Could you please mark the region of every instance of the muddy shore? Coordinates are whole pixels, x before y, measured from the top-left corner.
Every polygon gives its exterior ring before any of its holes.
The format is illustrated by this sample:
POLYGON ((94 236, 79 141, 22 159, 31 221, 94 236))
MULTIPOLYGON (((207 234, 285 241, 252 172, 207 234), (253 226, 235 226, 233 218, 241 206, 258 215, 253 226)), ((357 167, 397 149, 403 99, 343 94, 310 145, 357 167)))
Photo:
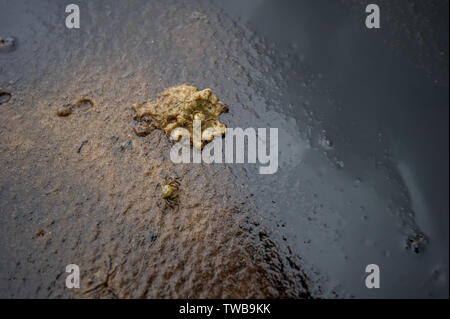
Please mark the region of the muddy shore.
MULTIPOLYGON (((148 19, 134 9, 128 18, 116 19, 131 3, 122 8, 88 7, 90 13, 83 16, 83 31, 70 33, 59 24, 58 5, 51 3, 37 11, 16 13, 35 17, 27 34, 20 34, 20 44, 10 56, 2 56, 2 87, 11 92, 12 98, 1 106, 1 254, 2 258, 0 296, 5 297, 47 298, 62 297, 174 298, 220 298, 309 297, 307 279, 301 270, 298 259, 284 244, 272 240, 242 176, 237 178, 226 165, 174 165, 168 157, 172 143, 163 131, 155 131, 144 138, 133 133, 131 104, 154 97, 161 88, 189 80, 201 85, 217 85, 218 76, 230 82, 230 70, 217 72, 223 67, 216 59, 228 52, 224 59, 241 55, 239 44, 223 43, 220 39, 234 40, 226 35, 214 37, 215 30, 204 31, 209 25, 222 23, 219 15, 206 11, 198 18, 193 8, 171 4, 149 3, 144 8, 157 19, 148 19), (180 178, 179 205, 166 209, 161 202, 160 186, 166 175, 180 178), (72 263, 80 265, 82 288, 74 291, 65 288, 65 266, 72 263), (140 36, 116 35, 118 30, 137 19, 144 23, 140 36), (79 99, 89 100, 88 107, 75 109, 67 116, 57 116, 58 109, 65 104, 76 104, 79 99), (153 58, 136 60, 143 52, 154 51, 153 58), (104 30, 117 30, 96 32, 100 24, 104 30)), ((228 21, 222 30, 229 30, 232 25, 228 21)), ((232 72, 240 72, 237 64, 232 72)))
MULTIPOLYGON (((339 63, 326 56, 321 61, 319 51, 331 53, 328 46, 317 46, 319 37, 283 42, 292 35, 263 28, 274 14, 286 15, 290 7, 252 6, 238 14, 223 5, 208 1, 123 1, 111 3, 80 1, 81 29, 70 30, 65 27, 65 3, 44 0, 38 7, 24 1, 0 1, 0 36, 14 40, 14 45, 0 52, 0 298, 225 298, 448 297, 448 228, 442 226, 448 219, 448 183, 448 158, 432 154, 430 163, 419 156, 427 145, 448 143, 448 101, 448 48, 431 68, 431 56, 413 51, 411 64, 402 65, 402 46, 389 40, 380 51, 365 50, 363 34, 351 23, 359 23, 352 10, 359 10, 359 1, 345 1, 334 21, 339 27, 332 36, 351 48, 351 39, 359 39, 352 52, 394 60, 381 71, 399 65, 398 85, 389 90, 395 98, 360 88, 359 70, 373 62, 349 64, 355 57, 335 54, 339 63), (230 109, 218 119, 229 127, 279 127, 280 136, 280 168, 273 176, 258 175, 254 165, 214 164, 174 164, 168 155, 173 142, 161 129, 144 136, 135 135, 132 104, 155 98, 163 89, 184 83, 211 89, 230 109), (376 261, 385 269, 385 291, 368 291, 363 285, 364 265, 376 261), (179 178, 177 206, 167 207, 161 198, 161 185, 167 175, 179 178), (65 288, 65 266, 76 263, 81 269, 81 289, 65 288), (76 105, 66 117, 57 114, 67 104, 76 105), (411 95, 411 86, 426 87, 420 96, 411 95), (403 121, 398 129, 382 113, 403 121), (381 97, 365 104, 367 93, 381 97), (416 138, 414 126, 421 128, 423 139, 416 138), (423 116, 422 104, 429 106, 428 117, 423 116), (447 180, 436 178, 438 170, 447 180), (403 76, 413 79, 405 85, 403 76)), ((310 23, 307 17, 324 12, 320 9, 284 21, 295 30, 304 30, 292 21, 310 23)), ((432 38, 432 50, 442 51, 438 39, 432 38)), ((394 20, 399 9, 394 8, 388 18, 394 20)), ((322 34, 333 34, 311 22, 322 34)), ((426 35, 434 34, 429 24, 425 24, 426 35)), ((371 83, 382 83, 385 73, 371 83)), ((366 40, 381 45, 378 38, 366 40)))

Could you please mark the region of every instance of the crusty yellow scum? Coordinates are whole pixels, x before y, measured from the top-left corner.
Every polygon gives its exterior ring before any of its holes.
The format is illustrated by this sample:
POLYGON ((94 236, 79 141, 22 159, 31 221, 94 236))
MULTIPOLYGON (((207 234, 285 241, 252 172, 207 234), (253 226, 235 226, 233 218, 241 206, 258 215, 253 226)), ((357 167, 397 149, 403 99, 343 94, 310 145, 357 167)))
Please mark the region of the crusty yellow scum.
POLYGON ((218 120, 219 115, 228 109, 209 88, 201 90, 191 85, 184 84, 165 89, 156 99, 134 104, 132 107, 135 111, 134 119, 140 123, 139 127, 135 128, 136 135, 144 136, 151 132, 152 129, 157 128, 163 130, 175 140, 179 140, 180 136, 179 132, 179 128, 185 128, 190 134, 192 144, 193 142, 193 124, 194 120, 201 120, 202 140, 194 144, 196 148, 201 149, 205 143, 213 140, 214 136, 223 136, 226 132, 226 126, 218 120))

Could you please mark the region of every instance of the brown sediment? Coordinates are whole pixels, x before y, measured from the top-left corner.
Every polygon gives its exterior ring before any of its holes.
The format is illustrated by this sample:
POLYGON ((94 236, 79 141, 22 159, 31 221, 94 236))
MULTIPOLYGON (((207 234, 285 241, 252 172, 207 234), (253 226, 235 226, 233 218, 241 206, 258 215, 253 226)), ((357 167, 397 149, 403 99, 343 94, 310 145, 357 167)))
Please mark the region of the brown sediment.
POLYGON ((151 179, 145 183, 155 187, 149 187, 148 197, 145 203, 153 206, 144 208, 142 202, 130 203, 131 207, 126 209, 117 216, 125 228, 120 240, 116 253, 105 258, 105 262, 101 266, 99 279, 92 282, 80 297, 196 298, 258 298, 309 297, 305 277, 295 262, 295 257, 286 252, 280 251, 280 247, 270 239, 270 235, 260 224, 250 205, 243 204, 245 200, 238 189, 231 190, 230 172, 207 167, 191 168, 187 165, 177 166, 169 162, 153 161, 149 163, 152 172, 151 179), (158 193, 151 195, 151 191, 157 187, 156 181, 168 172, 182 176, 181 186, 179 190, 179 207, 165 210, 157 208, 158 193), (126 246, 128 251, 122 252, 126 246))
MULTIPOLYGON (((2 210, 19 213, 19 219, 7 219, 4 226, 25 235, 18 238, 1 238, 5 243, 22 249, 8 252, 11 261, 22 261, 21 266, 15 266, 12 275, 26 279, 30 286, 20 295, 45 297, 116 298, 246 298, 309 297, 306 278, 298 265, 298 260, 285 248, 271 239, 270 233, 262 226, 260 214, 250 199, 245 184, 235 176, 227 166, 174 164, 167 157, 171 144, 160 130, 144 139, 128 134, 130 128, 125 116, 104 107, 98 114, 81 113, 71 121, 59 121, 47 114, 44 106, 40 106, 27 117, 20 119, 22 125, 12 133, 0 135, 0 141, 3 146, 0 162, 5 169, 0 170, 2 185, 2 210), (79 265, 81 270, 81 290, 64 289, 65 266, 72 263, 79 265), (167 177, 177 177, 176 205, 161 206, 161 184, 171 182, 167 177), (30 140, 29 136, 43 136, 40 126, 35 124, 45 125, 45 144, 39 144, 39 140, 30 140), (45 229, 45 236, 40 232, 36 233, 36 229, 45 229), (8 161, 14 155, 15 161, 8 161), (42 240, 33 240, 37 236, 42 240)), ((2 125, 17 127, 17 120, 2 121, 2 125)))
MULTIPOLYGON (((165 62, 142 68, 144 73, 123 83, 117 82, 121 77, 115 63, 106 63, 105 56, 97 56, 100 60, 84 59, 80 61, 65 55, 69 50, 56 46, 56 50, 65 56, 61 63, 49 62, 49 72, 41 75, 42 65, 28 72, 33 63, 22 69, 27 76, 38 74, 32 85, 20 85, 11 103, 18 107, 3 107, 0 119, 0 238, 2 253, 2 275, 0 279, 0 296, 30 298, 228 298, 309 297, 307 280, 300 268, 298 258, 263 225, 264 212, 258 209, 250 197, 245 173, 236 174, 227 165, 175 164, 170 161, 169 152, 172 145, 165 135, 174 127, 168 126, 173 118, 158 117, 155 101, 146 102, 136 108, 143 126, 159 128, 145 138, 140 138, 133 133, 129 123, 132 116, 128 106, 151 93, 157 93, 165 86, 155 79, 162 78, 170 82, 186 80, 174 76, 179 70, 167 68, 165 62), (82 102, 92 108, 95 100, 95 112, 80 112, 71 105, 72 113, 67 120, 57 117, 53 105, 64 105, 70 100, 79 101, 81 96, 89 96, 91 100, 82 102), (161 206, 162 194, 161 186, 166 176, 179 176, 176 205, 161 206), (67 264, 77 264, 80 268, 81 289, 67 289, 65 285, 67 264), (43 229, 45 234, 36 239, 36 231, 43 229)), ((160 12, 163 20, 155 20, 156 34, 174 34, 173 48, 178 55, 172 55, 172 48, 161 48, 167 57, 177 57, 168 64, 174 63, 181 57, 188 57, 186 67, 199 72, 207 84, 217 79, 225 84, 225 75, 239 79, 240 75, 229 68, 215 73, 213 79, 205 75, 206 70, 219 70, 197 50, 214 49, 212 56, 221 57, 220 53, 240 55, 242 46, 233 42, 221 43, 203 18, 182 28, 167 25, 170 21, 183 22, 184 13, 192 13, 182 8, 173 11, 177 6, 149 2, 149 12, 160 12), (173 15, 176 19, 164 19, 166 14, 173 15), (186 37, 187 42, 179 42, 186 37)), ((194 114, 202 114, 213 123, 226 108, 210 91, 190 87, 185 90, 198 96, 200 103, 173 112, 176 117, 181 114, 180 126, 189 130, 194 114)), ((87 56, 91 49, 74 46, 76 55, 87 56)), ((45 64, 49 55, 38 50, 37 60, 45 64)), ((225 30, 217 16, 210 16, 208 21, 215 21, 219 31, 225 30)), ((170 94, 158 100, 163 103, 174 97, 170 94)), ((244 87, 242 77, 232 87, 244 87)), ((52 47, 51 42, 44 38, 46 45, 41 47, 52 47)), ((110 56, 120 60, 113 49, 110 56)), ((139 60, 144 61, 148 56, 146 52, 139 60)), ((131 64, 132 70, 140 68, 131 64)))

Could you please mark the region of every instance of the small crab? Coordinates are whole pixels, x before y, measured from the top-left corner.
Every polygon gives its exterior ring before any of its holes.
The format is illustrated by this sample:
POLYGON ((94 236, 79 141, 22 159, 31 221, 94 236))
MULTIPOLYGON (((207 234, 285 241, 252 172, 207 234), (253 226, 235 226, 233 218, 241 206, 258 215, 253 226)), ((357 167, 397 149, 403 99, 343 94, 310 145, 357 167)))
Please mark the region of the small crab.
POLYGON ((176 178, 166 176, 161 186, 162 198, 166 207, 174 208, 175 206, 178 202, 178 192, 180 184, 178 180, 178 177, 174 177, 176 178))

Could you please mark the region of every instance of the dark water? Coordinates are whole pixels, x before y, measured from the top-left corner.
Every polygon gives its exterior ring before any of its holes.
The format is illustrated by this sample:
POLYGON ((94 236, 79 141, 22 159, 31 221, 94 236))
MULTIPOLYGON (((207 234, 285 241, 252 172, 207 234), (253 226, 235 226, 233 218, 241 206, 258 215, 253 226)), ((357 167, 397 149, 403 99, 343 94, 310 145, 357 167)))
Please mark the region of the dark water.
MULTIPOLYGON (((282 257, 295 255, 309 282, 309 291, 317 297, 448 297, 448 1, 431 1, 426 6, 420 1, 381 1, 382 30, 368 30, 363 25, 364 2, 312 1, 226 1, 151 2, 137 1, 98 3, 80 1, 81 29, 69 30, 64 27, 64 4, 54 1, 35 2, 1 1, 0 35, 18 38, 16 49, 0 53, 0 89, 11 93, 11 99, 1 106, 1 245, 1 296, 50 297, 68 296, 63 287, 63 266, 74 261, 87 268, 85 276, 102 277, 117 266, 118 272, 102 296, 137 297, 179 297, 274 296, 281 295, 298 296, 299 273, 287 269, 283 275, 272 262, 261 262, 257 279, 249 275, 238 287, 235 279, 225 280, 220 276, 237 272, 235 266, 248 256, 239 249, 248 246, 266 256, 269 244, 263 240, 263 248, 251 237, 233 241, 242 231, 235 228, 244 218, 211 218, 210 210, 224 211, 233 207, 254 212, 257 223, 270 237, 282 257), (222 167, 178 168, 167 162, 168 143, 161 134, 143 140, 131 135, 129 105, 152 97, 167 87, 186 82, 202 88, 208 87, 230 106, 230 113, 221 118, 230 127, 277 127, 279 131, 279 171, 273 175, 259 175, 255 166, 230 165, 230 172, 222 167), (158 182, 141 175, 149 167, 175 171, 193 185, 181 203, 179 215, 161 214, 157 207, 157 196, 150 191, 158 182), (54 116, 55 107, 87 97, 95 101, 92 110, 63 122, 54 116), (377 263, 381 270, 381 289, 370 290, 364 287, 365 265, 377 263), (150 227, 162 235, 167 245, 146 247, 141 244, 150 227), (287 290, 276 285, 286 273, 292 282, 287 290), (406 243, 423 235, 417 252, 406 243), (124 152, 110 137, 117 137, 119 145, 134 145, 129 154, 124 152), (202 287, 198 282, 223 283, 223 287, 202 287), (53 236, 34 237, 40 227, 53 236), (186 280, 179 266, 192 275, 186 280), (221 242, 233 242, 226 250, 221 242)), ((250 275, 256 267, 244 266, 242 272, 250 275)))
POLYGON ((275 214, 286 222, 286 227, 295 242, 296 250, 322 274, 328 277, 327 287, 347 296, 370 297, 443 297, 448 296, 448 94, 448 1, 380 1, 382 29, 375 31, 364 28, 364 7, 371 2, 354 1, 353 6, 337 1, 252 1, 243 5, 238 1, 229 1, 221 4, 231 16, 258 31, 277 53, 278 72, 274 75, 284 86, 279 94, 281 113, 287 117, 279 125, 288 137, 280 139, 281 168, 275 177, 255 181, 259 190, 261 182, 269 184, 259 204, 265 208, 276 202, 275 214), (370 291, 361 282, 365 265, 371 263, 381 265, 382 289, 370 291), (405 238, 424 232, 430 243, 417 254, 405 249, 405 238), (332 147, 322 143, 324 136, 333 143, 332 147))

